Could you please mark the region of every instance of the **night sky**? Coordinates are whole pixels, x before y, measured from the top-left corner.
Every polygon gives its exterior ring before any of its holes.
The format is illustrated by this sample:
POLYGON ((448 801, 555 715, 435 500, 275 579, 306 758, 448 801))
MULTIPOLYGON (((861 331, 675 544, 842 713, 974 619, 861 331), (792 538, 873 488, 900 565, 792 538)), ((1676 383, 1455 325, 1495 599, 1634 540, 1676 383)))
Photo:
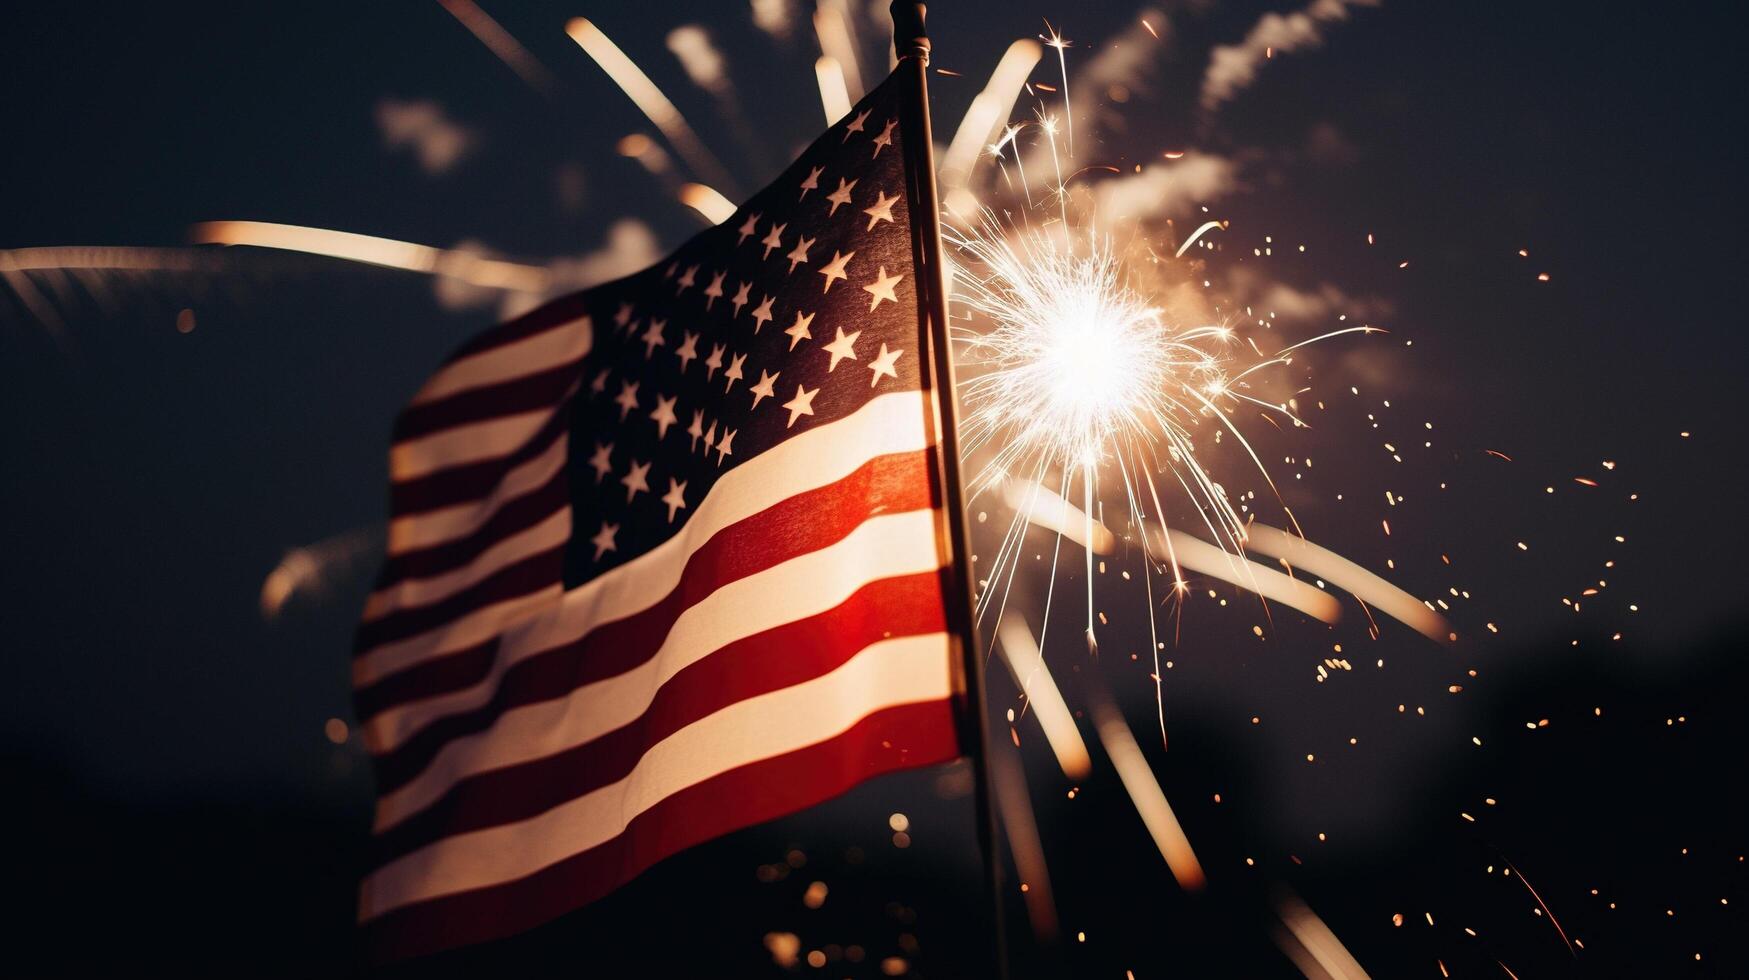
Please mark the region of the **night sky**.
MULTIPOLYGON (((1070 70, 1146 18, 1162 35, 1079 159, 1128 171, 1179 150, 1226 160, 1234 180, 1174 216, 1180 233, 1210 216, 1231 221, 1197 274, 1230 295, 1275 296, 1284 341, 1364 320, 1392 331, 1316 347, 1282 383, 1323 404, 1303 431, 1248 425, 1307 535, 1421 596, 1446 598, 1460 642, 1443 648, 1384 618, 1374 641, 1355 605, 1334 629, 1208 582, 1183 607, 1163 606, 1167 750, 1160 747, 1142 592, 1111 583, 1098 661, 1080 643, 1080 573, 1063 573, 1064 624, 1045 652, 1074 707, 1095 681, 1118 696, 1210 876, 1200 896, 1178 890, 1102 758, 1074 799, 1029 719, 1015 725, 1063 921, 1057 943, 1036 941, 1012 893, 1008 926, 1016 976, 1298 975, 1272 938, 1285 895, 1305 901, 1374 976, 1741 975, 1745 864, 1742 567, 1749 534, 1737 512, 1745 155, 1732 17, 1716 5, 1632 11, 1572 4, 1355 6, 1314 45, 1276 54, 1216 110, 1198 103, 1211 47, 1237 43, 1274 6, 1198 1, 1154 5, 939 1, 932 13, 936 134, 945 140, 1009 42, 1055 25, 1068 37, 1070 70), (1354 666, 1319 682, 1326 656, 1354 666)), ((784 41, 755 29, 743 2, 547 4, 484 4, 555 76, 551 94, 533 92, 437 4, 37 4, 10 11, 0 44, 5 133, 0 248, 148 245, 198 257, 200 269, 87 276, 9 272, 0 282, 0 589, 12 879, 27 899, 6 954, 39 974, 176 965, 190 972, 305 976, 360 971, 349 920, 373 792, 364 749, 328 723, 349 720, 349 636, 376 559, 392 417, 444 354, 504 311, 494 299, 410 273, 263 250, 186 251, 191 224, 230 217, 302 224, 490 253, 587 275, 606 248, 665 253, 703 224, 614 144, 649 124, 562 33, 566 18, 587 14, 666 88, 750 194, 822 127, 806 13, 784 41), (703 23, 727 59, 748 132, 689 83, 662 39, 685 23, 703 23), (267 618, 261 585, 288 550, 314 545, 341 559, 267 618)), ((967 772, 962 767, 889 777, 808 814, 738 834, 665 863, 620 895, 526 937, 410 969, 423 976, 520 966, 540 975, 785 975, 765 937, 787 932, 831 959, 800 974, 876 976, 896 957, 917 976, 965 976, 985 954, 967 772), (895 846, 891 814, 908 814, 909 847, 895 846), (831 886, 823 907, 802 903, 812 881, 831 886)), ((1014 686, 994 667, 989 705, 1006 752, 1014 686)), ((1217 473, 1235 493, 1264 487, 1230 457, 1217 473)), ((864 76, 873 83, 879 39, 863 18, 864 76)), ((1049 58, 1030 77, 1057 85, 1049 58)))

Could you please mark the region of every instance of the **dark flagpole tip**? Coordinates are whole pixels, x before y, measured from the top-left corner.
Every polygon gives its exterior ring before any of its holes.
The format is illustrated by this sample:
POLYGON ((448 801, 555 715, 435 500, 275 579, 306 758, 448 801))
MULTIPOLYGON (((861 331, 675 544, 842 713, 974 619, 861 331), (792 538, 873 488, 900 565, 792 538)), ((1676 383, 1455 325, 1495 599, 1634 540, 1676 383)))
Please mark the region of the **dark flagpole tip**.
POLYGON ((900 58, 916 56, 927 63, 930 50, 930 43, 925 27, 927 4, 921 0, 893 0, 890 6, 890 13, 893 24, 893 38, 895 51, 900 58))

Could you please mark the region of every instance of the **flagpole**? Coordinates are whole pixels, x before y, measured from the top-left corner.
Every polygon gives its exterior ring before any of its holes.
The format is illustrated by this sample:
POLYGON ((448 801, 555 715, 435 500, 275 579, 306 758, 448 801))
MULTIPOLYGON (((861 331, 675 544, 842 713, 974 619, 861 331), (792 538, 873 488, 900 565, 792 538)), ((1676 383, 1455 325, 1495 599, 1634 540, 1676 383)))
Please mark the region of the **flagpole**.
POLYGON ((894 44, 905 91, 901 109, 911 206, 919 304, 926 319, 927 367, 931 387, 936 388, 939 419, 936 449, 949 536, 957 558, 949 564, 951 598, 947 608, 950 630, 957 638, 961 656, 961 690, 957 708, 962 742, 974 769, 977 832, 989 894, 994 960, 991 973, 998 978, 1008 977, 1000 858, 996 848, 996 819, 991 800, 987 714, 983 659, 973 615, 975 601, 970 570, 970 545, 962 489, 957 425, 958 407, 952 351, 948 331, 945 266, 941 254, 940 215, 926 77, 931 46, 925 28, 927 5, 923 0, 893 0, 890 7, 894 28, 894 44))

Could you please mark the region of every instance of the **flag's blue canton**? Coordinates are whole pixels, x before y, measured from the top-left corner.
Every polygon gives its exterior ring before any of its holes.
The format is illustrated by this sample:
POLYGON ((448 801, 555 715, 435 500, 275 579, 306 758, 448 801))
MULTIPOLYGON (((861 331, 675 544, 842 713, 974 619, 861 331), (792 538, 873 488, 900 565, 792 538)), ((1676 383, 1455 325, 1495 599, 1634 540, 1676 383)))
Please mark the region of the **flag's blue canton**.
POLYGON ((896 80, 890 79, 810 147, 780 178, 740 208, 730 220, 700 234, 652 269, 590 291, 587 308, 595 326, 594 347, 585 361, 569 441, 574 522, 564 575, 569 588, 653 548, 678 530, 721 473, 800 432, 851 413, 876 394, 919 387, 920 322, 915 285, 896 80))

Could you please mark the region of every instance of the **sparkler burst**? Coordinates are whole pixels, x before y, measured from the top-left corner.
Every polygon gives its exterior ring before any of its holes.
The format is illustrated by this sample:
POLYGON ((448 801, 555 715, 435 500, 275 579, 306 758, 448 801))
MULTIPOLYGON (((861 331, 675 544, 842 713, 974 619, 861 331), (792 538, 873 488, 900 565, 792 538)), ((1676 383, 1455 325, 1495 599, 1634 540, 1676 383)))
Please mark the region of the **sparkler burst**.
POLYGON ((989 333, 961 332, 967 364, 985 371, 961 385, 967 408, 965 433, 970 449, 990 442, 1000 446, 981 480, 1025 465, 1029 458, 1092 467, 1111 456, 1118 443, 1147 443, 1159 432, 1174 445, 1190 443, 1186 427, 1201 409, 1193 392, 1219 394, 1224 384, 1222 361, 1208 344, 1231 339, 1231 332, 1216 325, 1177 330, 1166 321, 1166 314, 1125 283, 1122 268, 1106 242, 1094 240, 1078 255, 1047 234, 1032 231, 998 238, 992 222, 987 235, 953 236, 953 244, 977 264, 959 266, 960 304, 985 316, 996 325, 989 333))

